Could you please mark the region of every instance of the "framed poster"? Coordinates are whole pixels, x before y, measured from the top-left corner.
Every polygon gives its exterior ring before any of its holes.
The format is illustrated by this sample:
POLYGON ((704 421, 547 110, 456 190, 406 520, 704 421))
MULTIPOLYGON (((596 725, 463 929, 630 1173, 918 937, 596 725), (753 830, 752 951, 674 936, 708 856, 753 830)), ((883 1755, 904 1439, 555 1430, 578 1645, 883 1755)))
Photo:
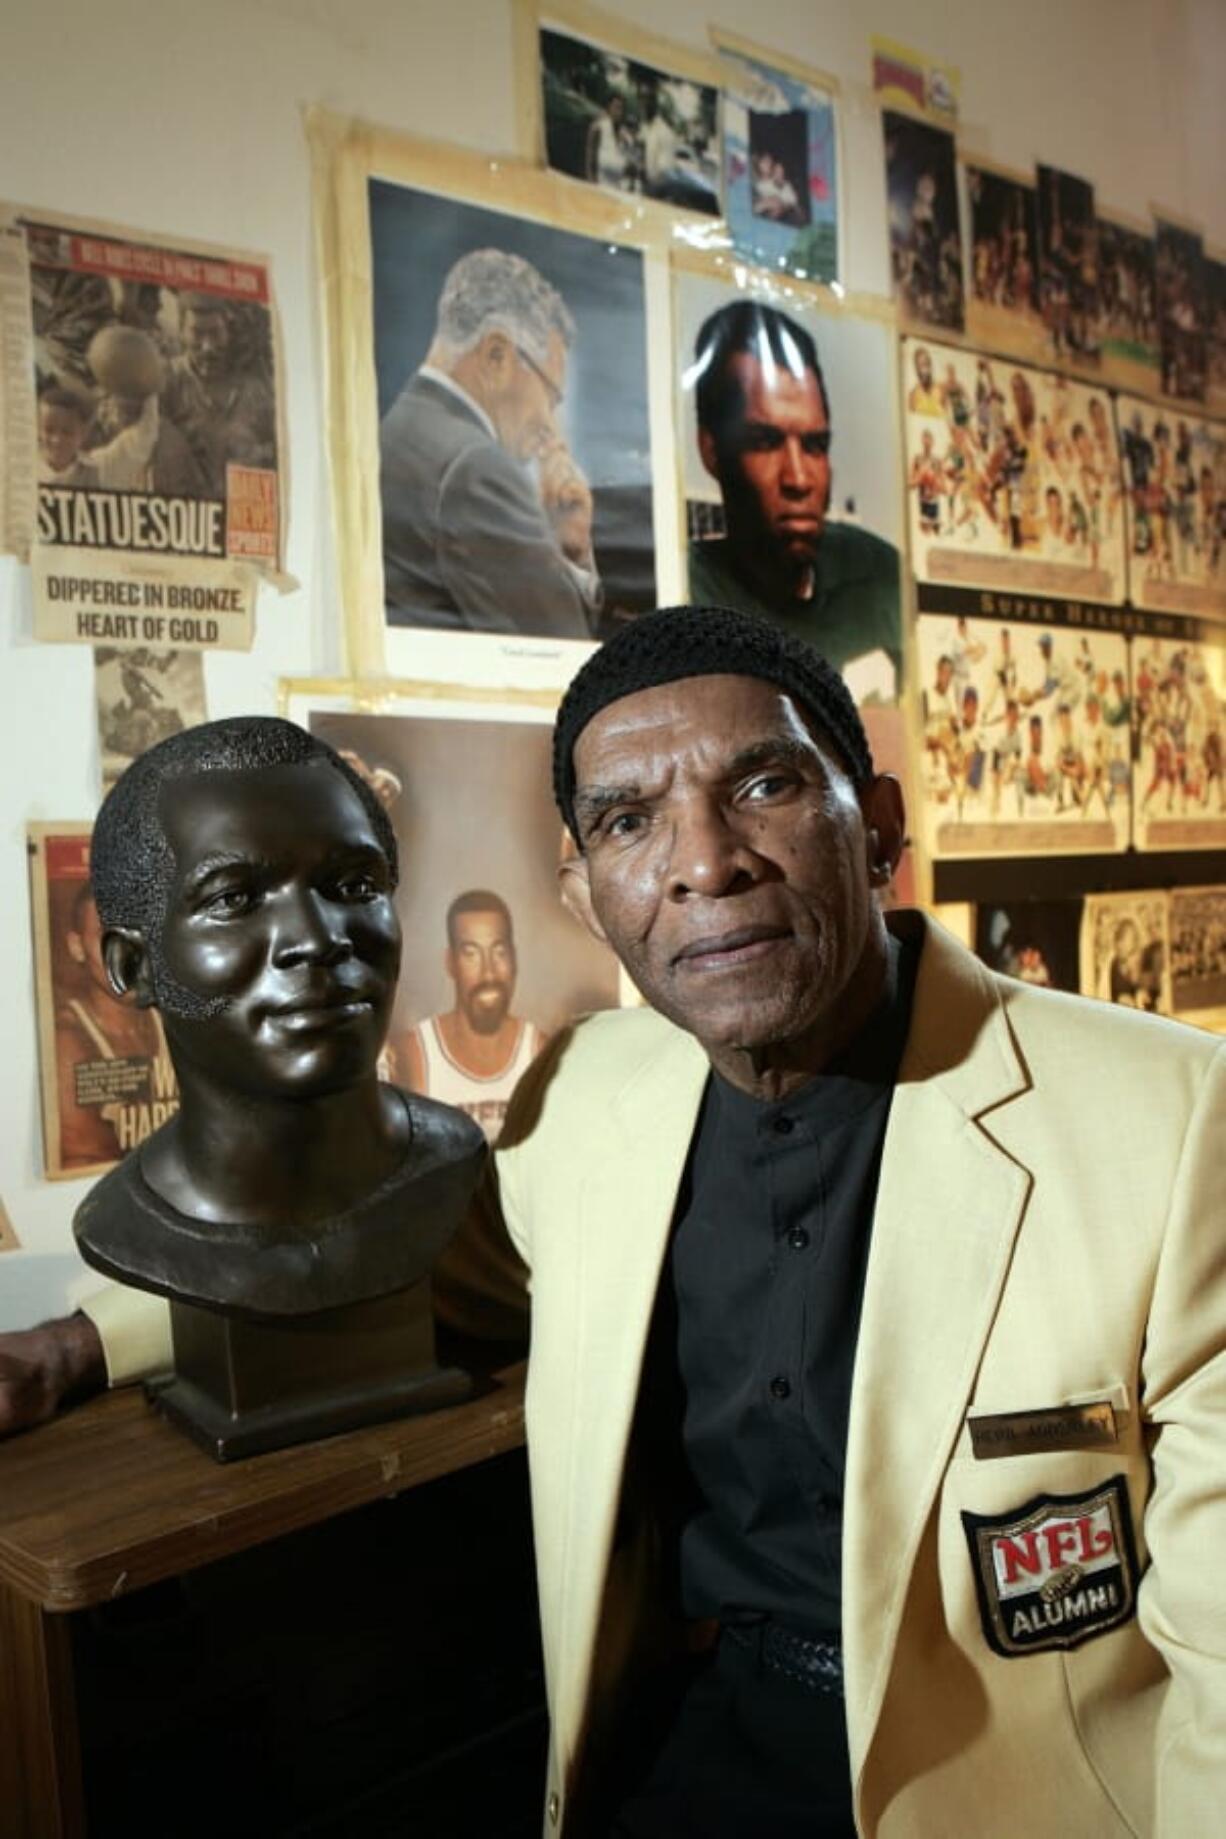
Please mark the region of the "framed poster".
POLYGON ((1157 392, 1160 384, 1160 353, 1154 240, 1151 229, 1119 217, 1100 216, 1097 221, 1099 301, 1099 333, 1104 375, 1127 389, 1157 392))
POLYGON ((566 6, 539 8, 536 36, 543 162, 555 171, 621 197, 639 198, 712 218, 720 216, 722 158, 719 73, 713 64, 663 40, 633 31, 620 18, 582 10, 571 24, 566 6))
POLYGON ((1213 886, 1174 889, 1169 896, 1169 923, 1172 1009, 1178 1015, 1226 1009, 1226 887, 1213 886))
POLYGON ((1039 237, 1039 287, 1040 305, 1050 356, 1094 364, 1099 356, 1099 319, 1098 236, 1094 189, 1088 182, 1055 168, 1040 164, 1035 170, 1039 237))
POLYGON ((1055 373, 913 337, 902 340, 909 539, 913 568, 919 581, 1016 589, 1118 604, 1125 598, 1125 542, 1119 455, 1110 399, 1106 391, 1055 373))
POLYGON ((1202 402, 1206 401, 1209 327, 1203 243, 1200 232, 1158 216, 1155 225, 1155 260, 1158 301, 1162 391, 1167 395, 1202 402))
POLYGON ((1079 970, 1079 943, 1082 902, 1078 899, 1018 901, 976 906, 974 950, 989 968, 1034 985, 1078 993, 1080 989, 1079 970))
POLYGON ((1226 258, 1205 255, 1204 266, 1207 312, 1207 401, 1211 409, 1226 412, 1226 258))
POLYGON ((652 231, 629 232, 615 202, 596 189, 573 194, 559 228, 557 184, 525 168, 373 134, 318 114, 313 118, 335 412, 330 420, 342 580, 353 668, 361 675, 395 674, 516 687, 563 686, 593 644, 657 601, 647 298, 652 231))
POLYGON ((1037 208, 1034 186, 1023 175, 981 160, 967 161, 963 164, 970 256, 966 327, 968 337, 977 344, 1037 360, 1043 355, 1044 335, 1039 309, 1037 208))
POLYGON ((1080 946, 1081 993, 1151 1013, 1171 1014, 1170 955, 1167 895, 1162 891, 1089 894, 1084 900, 1080 946))
POLYGON ((544 1040, 581 1014, 621 1002, 618 962, 561 906, 556 871, 568 841, 551 795, 552 698, 484 699, 459 686, 383 685, 374 699, 369 689, 288 682, 281 691, 284 712, 338 749, 375 789, 387 807, 400 844, 401 876, 396 901, 405 941, 400 981, 382 1072, 397 1082, 466 1109, 494 1139, 515 1083, 544 1040))
POLYGON ((893 334, 887 323, 838 310, 820 311, 812 294, 761 286, 751 295, 721 276, 678 262, 674 264, 674 379, 687 529, 689 588, 694 600, 760 614, 812 644, 843 673, 859 702, 894 703, 900 687, 903 649, 901 598, 902 501, 897 469, 881 463, 896 439, 897 407, 891 361, 893 334))
POLYGON ((891 272, 900 311, 907 321, 960 332, 964 326, 963 265, 954 134, 910 114, 887 110, 882 113, 884 137, 891 272))
POLYGON ((1134 778, 1134 841, 1141 850, 1220 849, 1226 847, 1226 788, 1223 737, 1226 727, 1226 646, 1213 629, 1190 622, 1169 622, 1186 628, 1187 636, 1137 635, 1132 641, 1135 747, 1138 755, 1134 778))
POLYGON ((924 835, 933 858, 1109 853, 1123 850, 1129 843, 1132 782, 1127 642, 1122 633, 1013 619, 983 619, 953 612, 920 614, 917 624, 922 707, 921 807, 924 835))
POLYGON ((828 285, 840 279, 839 167, 835 81, 779 54, 762 51, 735 36, 711 28, 724 72, 724 211, 734 253, 758 266, 828 285))
POLYGON ((101 953, 101 930, 89 883, 90 824, 36 823, 28 828, 45 1171, 50 1179, 100 1174, 137 1146, 178 1109, 178 1088, 156 1011, 121 1002, 111 990, 101 953))
POLYGON ((1130 594, 1136 607, 1226 620, 1226 422, 1210 421, 1192 411, 1164 408, 1144 399, 1121 395, 1116 402, 1124 469, 1124 499, 1130 594))

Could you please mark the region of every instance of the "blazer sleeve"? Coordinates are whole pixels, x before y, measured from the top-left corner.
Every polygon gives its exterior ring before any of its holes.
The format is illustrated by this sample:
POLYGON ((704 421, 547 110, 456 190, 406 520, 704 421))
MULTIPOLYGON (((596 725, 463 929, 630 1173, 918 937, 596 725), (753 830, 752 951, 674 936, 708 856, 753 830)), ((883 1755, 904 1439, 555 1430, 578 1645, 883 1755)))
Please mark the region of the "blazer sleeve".
POLYGON ((522 469, 493 442, 482 442, 471 445, 451 463, 441 482, 437 510, 437 558, 443 582, 467 624, 477 629, 512 631, 547 637, 590 640, 601 596, 598 578, 569 561, 560 551, 522 469))
POLYGON ((1142 1365, 1145 1415, 1153 1436, 1153 1488, 1144 1519, 1150 1563, 1140 1586, 1138 1612, 1145 1634, 1166 1660, 1170 1681, 1157 1733, 1155 1839, 1211 1839, 1221 1832, 1226 1789, 1226 1389, 1226 1046, 1209 1063, 1190 1120, 1174 1186, 1156 1277, 1142 1365))
POLYGON ((169 1304, 165 1298, 112 1281, 87 1296, 80 1305, 82 1312, 92 1321, 100 1337, 110 1386, 114 1387, 143 1379, 173 1367, 169 1304))

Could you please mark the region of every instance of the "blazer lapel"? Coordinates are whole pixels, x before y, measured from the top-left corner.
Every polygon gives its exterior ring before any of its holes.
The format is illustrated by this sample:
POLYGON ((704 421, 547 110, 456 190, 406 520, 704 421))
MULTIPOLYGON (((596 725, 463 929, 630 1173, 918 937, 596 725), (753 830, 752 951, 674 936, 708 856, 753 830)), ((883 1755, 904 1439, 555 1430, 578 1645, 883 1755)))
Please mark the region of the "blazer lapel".
POLYGON ((918 1546, 968 1401, 1030 1187, 1030 1176, 993 1141, 988 1113, 1029 1088, 991 977, 945 933, 928 924, 917 984, 911 1029, 893 1101, 883 1157, 854 1378, 845 1493, 843 1615, 848 1724, 854 1776, 859 1779, 879 1714, 918 1546))
POLYGON ((613 1540, 626 1455, 663 1258, 708 1067, 705 1055, 691 1038, 679 1032, 634 1074, 610 1107, 610 1129, 603 1153, 590 1169, 579 1196, 576 1236, 577 1276, 573 1366, 576 1449, 571 1471, 565 1543, 564 1622, 560 1635, 556 1730, 560 1753, 566 1757, 576 1740, 613 1540))

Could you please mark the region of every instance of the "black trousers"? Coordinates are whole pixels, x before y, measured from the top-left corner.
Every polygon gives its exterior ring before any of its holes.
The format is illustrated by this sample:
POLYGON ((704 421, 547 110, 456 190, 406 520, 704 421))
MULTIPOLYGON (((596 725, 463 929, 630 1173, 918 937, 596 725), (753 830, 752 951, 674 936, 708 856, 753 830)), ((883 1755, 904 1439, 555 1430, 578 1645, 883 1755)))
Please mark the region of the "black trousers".
POLYGON ((603 1827, 608 1839, 855 1839, 844 1703, 839 1694, 816 1694, 761 1666, 756 1655, 725 1637, 713 1654, 681 1664, 643 1697, 628 1725, 617 1771, 623 1793, 603 1827))

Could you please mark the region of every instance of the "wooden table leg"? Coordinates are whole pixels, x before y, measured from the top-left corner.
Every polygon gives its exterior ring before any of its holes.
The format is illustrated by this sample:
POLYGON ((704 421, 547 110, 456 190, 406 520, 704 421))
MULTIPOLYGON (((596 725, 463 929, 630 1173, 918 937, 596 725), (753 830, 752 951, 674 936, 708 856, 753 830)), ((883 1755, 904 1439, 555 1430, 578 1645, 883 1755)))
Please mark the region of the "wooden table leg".
POLYGON ((7 1839, 81 1839, 86 1832, 71 1652, 71 1632, 67 1616, 51 1616, 0 1581, 0 1824, 7 1839))

